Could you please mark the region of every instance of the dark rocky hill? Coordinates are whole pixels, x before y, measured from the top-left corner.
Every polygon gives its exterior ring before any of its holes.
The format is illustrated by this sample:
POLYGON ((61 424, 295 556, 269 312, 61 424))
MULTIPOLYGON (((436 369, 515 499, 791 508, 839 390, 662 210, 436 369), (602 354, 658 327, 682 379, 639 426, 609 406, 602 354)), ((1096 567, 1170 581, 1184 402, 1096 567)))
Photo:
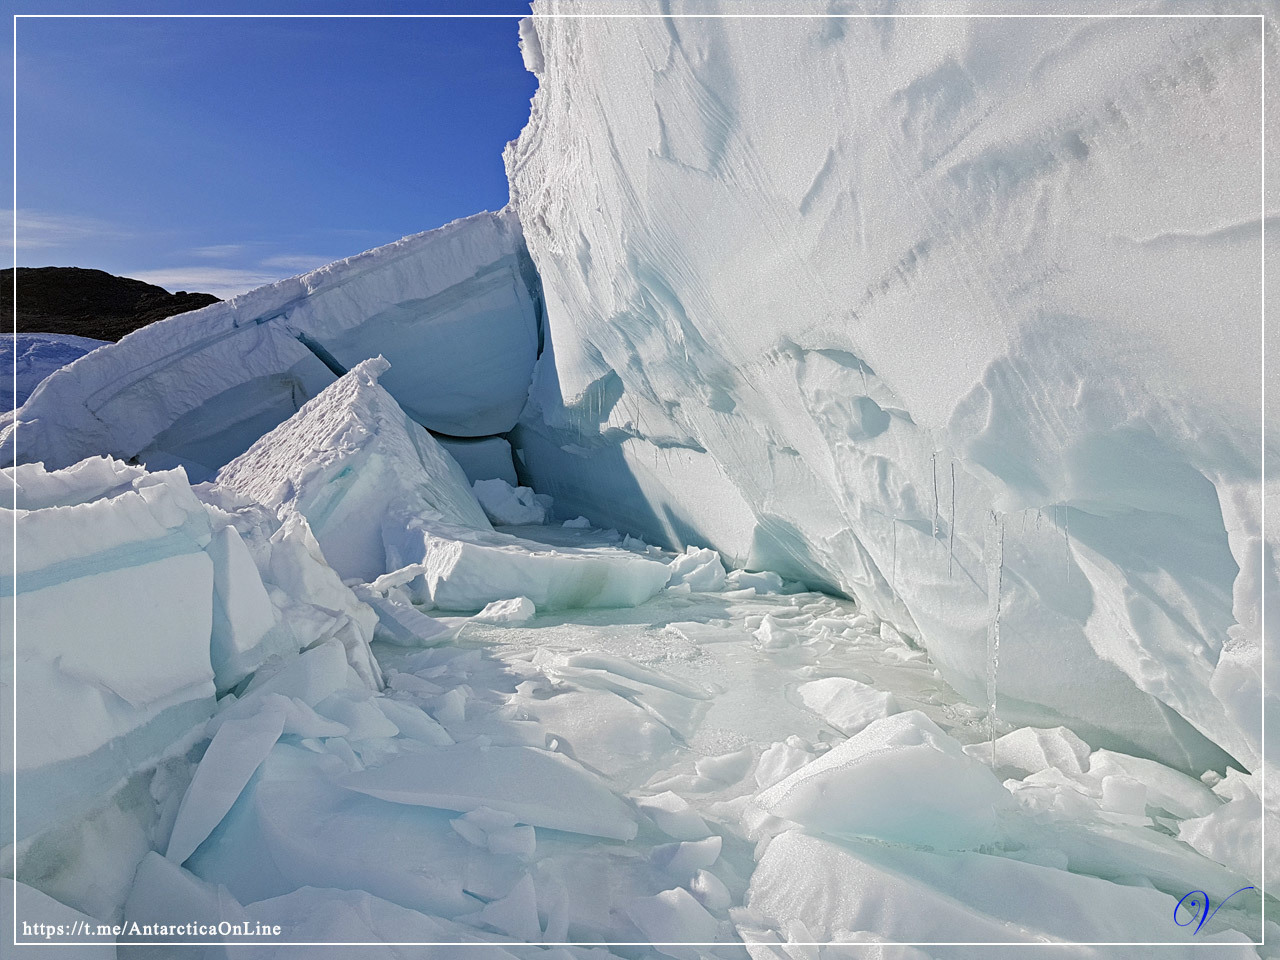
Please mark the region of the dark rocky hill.
MULTIPOLYGON (((17 272, 17 332, 22 333, 58 333, 115 341, 132 331, 157 320, 218 302, 211 294, 181 291, 172 294, 160 287, 130 278, 115 276, 100 270, 71 267, 18 267, 17 272)), ((13 267, 0 272, 0 308, 3 312, 3 328, 9 330, 13 315, 13 267)))

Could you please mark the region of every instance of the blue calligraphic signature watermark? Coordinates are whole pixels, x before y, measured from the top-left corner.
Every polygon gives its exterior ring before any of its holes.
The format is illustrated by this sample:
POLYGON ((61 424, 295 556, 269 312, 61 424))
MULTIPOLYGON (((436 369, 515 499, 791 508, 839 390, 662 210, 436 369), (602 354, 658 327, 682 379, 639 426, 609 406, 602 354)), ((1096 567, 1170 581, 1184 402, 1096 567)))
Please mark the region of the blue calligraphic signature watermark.
POLYGON ((1241 888, 1222 900, 1213 910, 1209 913, 1210 899, 1205 891, 1197 890, 1190 891, 1179 900, 1174 910, 1174 920, 1177 925, 1185 927, 1193 923, 1197 924, 1193 935, 1198 934, 1207 920, 1211 919, 1226 902, 1238 894, 1247 890, 1256 889, 1252 885, 1241 888), (1179 919, 1179 910, 1184 910, 1192 915, 1185 922, 1179 919))

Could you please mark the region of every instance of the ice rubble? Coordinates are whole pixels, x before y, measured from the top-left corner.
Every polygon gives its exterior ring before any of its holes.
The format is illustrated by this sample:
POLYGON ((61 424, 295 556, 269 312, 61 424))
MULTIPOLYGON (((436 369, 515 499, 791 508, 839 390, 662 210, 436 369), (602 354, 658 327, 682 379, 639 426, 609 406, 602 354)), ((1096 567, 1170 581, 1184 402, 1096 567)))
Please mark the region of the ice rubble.
POLYGON ((396 366, 384 384, 413 418, 433 430, 460 437, 480 437, 509 431, 524 404, 530 373, 539 345, 537 285, 513 214, 479 214, 184 315, 148 325, 109 349, 53 374, 39 386, 20 414, 21 440, 10 426, 3 435, 3 458, 61 467, 98 453, 138 459, 154 466, 188 465, 194 479, 205 479, 298 409, 339 374, 380 353, 396 366))
MULTIPOLYGON (((514 202, 543 285, 549 335, 514 442, 530 483, 564 508, 674 546, 710 545, 733 560, 842 589, 921 644, 958 689, 981 698, 986 670, 987 585, 982 570, 984 518, 992 508, 1007 516, 999 699, 1010 720, 1103 733, 1186 767, 1259 762, 1259 581, 1275 582, 1274 561, 1260 556, 1259 31, 1251 20, 623 19, 609 26, 560 16, 530 20, 521 36, 540 79, 530 124, 506 155, 514 202)), ((572 1, 534 5, 539 12, 586 10, 572 1)), ((658 14, 667 6, 634 0, 624 10, 658 14)))
POLYGON ((343 577, 370 581, 389 570, 387 532, 406 526, 410 518, 428 515, 456 525, 490 529, 461 469, 424 428, 408 418, 379 382, 391 365, 380 357, 362 362, 298 412, 218 472, 217 483, 283 515, 305 516, 329 564, 343 577))

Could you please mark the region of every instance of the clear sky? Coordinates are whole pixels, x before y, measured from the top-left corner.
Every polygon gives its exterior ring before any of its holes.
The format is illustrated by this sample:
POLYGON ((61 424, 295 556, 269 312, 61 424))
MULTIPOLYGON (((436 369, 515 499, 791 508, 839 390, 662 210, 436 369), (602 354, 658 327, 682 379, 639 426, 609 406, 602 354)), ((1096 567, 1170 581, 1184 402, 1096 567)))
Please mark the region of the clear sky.
MULTIPOLYGON (((517 19, 199 19, 19 19, 17 26, 17 154, 18 264, 28 266, 61 265, 92 267, 177 289, 206 291, 224 297, 507 202, 508 194, 501 152, 526 123, 537 80, 524 70, 518 48, 517 19)), ((278 3, 165 4, 82 5, 79 10, 258 12, 417 12, 447 9, 438 4, 278 3)), ((528 3, 452 3, 454 11, 528 13, 528 3)), ((75 5, 18 2, 16 12, 73 12, 75 5)))

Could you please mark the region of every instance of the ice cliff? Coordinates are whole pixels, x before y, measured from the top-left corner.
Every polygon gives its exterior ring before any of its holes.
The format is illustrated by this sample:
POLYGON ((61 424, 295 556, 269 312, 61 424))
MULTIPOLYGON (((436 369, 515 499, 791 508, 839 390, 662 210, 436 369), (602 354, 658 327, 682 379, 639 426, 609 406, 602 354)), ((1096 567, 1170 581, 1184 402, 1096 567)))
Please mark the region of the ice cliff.
MULTIPOLYGON (((627 19, 603 24, 547 16, 527 23, 523 48, 540 81, 530 124, 506 154, 512 197, 543 286, 549 339, 515 438, 527 480, 566 509, 673 543, 706 543, 747 567, 774 569, 846 592, 925 647, 950 681, 981 703, 989 696, 989 624, 999 607, 998 712, 1009 719, 1101 730, 1183 765, 1234 759, 1253 768, 1260 745, 1260 588, 1276 571, 1261 534, 1260 39, 1258 20, 627 19), (984 565, 1000 548, 1004 541, 998 605, 984 565)), ((680 13, 684 4, 635 3, 627 10, 680 13)), ((536 4, 538 13, 585 11, 572 2, 536 4)))

